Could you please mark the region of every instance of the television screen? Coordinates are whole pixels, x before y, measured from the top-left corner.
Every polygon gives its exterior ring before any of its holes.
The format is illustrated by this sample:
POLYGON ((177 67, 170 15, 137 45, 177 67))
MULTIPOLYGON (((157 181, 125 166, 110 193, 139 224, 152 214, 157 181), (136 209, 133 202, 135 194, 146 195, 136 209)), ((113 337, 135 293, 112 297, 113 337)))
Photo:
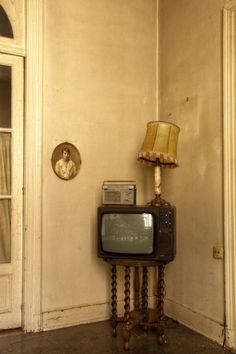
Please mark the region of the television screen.
POLYGON ((108 252, 132 254, 152 254, 154 250, 154 228, 153 215, 150 213, 124 214, 126 213, 108 213, 103 215, 102 220, 102 226, 101 231, 102 243, 103 251, 108 252))

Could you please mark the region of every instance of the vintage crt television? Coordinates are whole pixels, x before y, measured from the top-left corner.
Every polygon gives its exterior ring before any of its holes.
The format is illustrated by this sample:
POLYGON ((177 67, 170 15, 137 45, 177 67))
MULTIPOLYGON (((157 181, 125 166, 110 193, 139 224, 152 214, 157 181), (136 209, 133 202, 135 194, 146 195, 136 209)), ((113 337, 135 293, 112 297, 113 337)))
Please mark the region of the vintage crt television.
POLYGON ((97 212, 97 228, 98 256, 107 259, 113 258, 118 259, 145 260, 155 261, 159 263, 168 263, 174 259, 176 250, 175 244, 176 234, 176 210, 174 206, 99 206, 97 212))

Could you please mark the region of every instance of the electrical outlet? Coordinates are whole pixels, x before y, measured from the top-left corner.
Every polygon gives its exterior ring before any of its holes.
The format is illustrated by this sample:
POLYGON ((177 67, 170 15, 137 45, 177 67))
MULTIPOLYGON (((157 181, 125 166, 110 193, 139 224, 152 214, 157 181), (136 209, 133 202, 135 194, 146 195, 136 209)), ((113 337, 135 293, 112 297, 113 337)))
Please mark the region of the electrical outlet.
POLYGON ((216 259, 223 259, 224 257, 224 250, 223 245, 215 245, 213 248, 213 257, 216 259))

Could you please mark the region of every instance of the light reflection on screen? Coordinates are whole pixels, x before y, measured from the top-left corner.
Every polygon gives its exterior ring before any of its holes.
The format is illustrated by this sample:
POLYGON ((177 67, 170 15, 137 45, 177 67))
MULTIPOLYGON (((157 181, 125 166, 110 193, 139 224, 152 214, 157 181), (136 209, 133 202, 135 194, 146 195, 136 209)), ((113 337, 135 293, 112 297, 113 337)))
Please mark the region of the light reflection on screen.
POLYGON ((130 213, 108 213, 103 215, 102 222, 102 247, 105 252, 120 253, 129 254, 152 254, 154 247, 154 226, 153 217, 151 213, 136 213, 138 214, 130 213))

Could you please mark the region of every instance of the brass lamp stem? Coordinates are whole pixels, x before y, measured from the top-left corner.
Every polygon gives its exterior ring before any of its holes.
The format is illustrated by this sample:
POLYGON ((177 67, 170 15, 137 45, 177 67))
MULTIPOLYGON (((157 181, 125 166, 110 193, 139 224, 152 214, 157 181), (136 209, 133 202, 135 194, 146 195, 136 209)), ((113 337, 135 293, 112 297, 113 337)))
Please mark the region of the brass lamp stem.
POLYGON ((166 205, 170 205, 170 203, 161 198, 161 167, 159 166, 155 166, 155 198, 149 203, 148 204, 153 206, 166 205))
POLYGON ((155 195, 161 195, 161 167, 159 166, 155 166, 155 195))

